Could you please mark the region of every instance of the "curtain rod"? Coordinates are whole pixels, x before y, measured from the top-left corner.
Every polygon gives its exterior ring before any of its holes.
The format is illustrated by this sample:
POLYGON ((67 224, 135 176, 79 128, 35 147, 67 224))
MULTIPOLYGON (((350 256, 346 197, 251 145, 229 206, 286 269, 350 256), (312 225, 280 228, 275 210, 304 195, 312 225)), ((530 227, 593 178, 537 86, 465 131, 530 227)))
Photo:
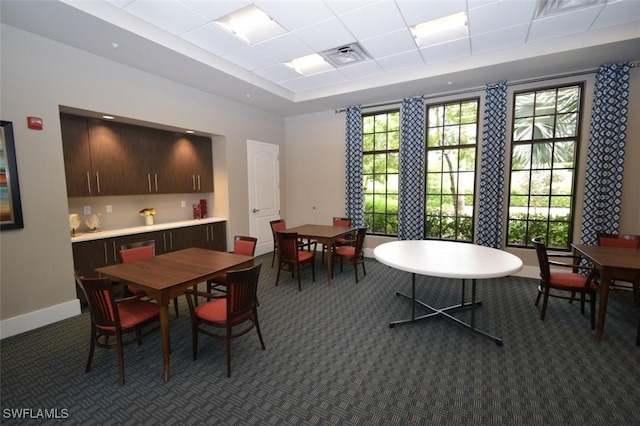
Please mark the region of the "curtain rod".
MULTIPOLYGON (((562 78, 568 78, 597 73, 599 68, 587 70, 539 78, 522 80, 518 80, 511 82, 507 82, 507 87, 547 81, 562 78)), ((484 90, 486 86, 480 86, 452 92, 448 92, 428 96, 424 95, 421 97, 426 100, 448 96, 454 96, 466 94, 484 90)), ((402 100, 395 100, 380 103, 365 105, 360 108, 364 109, 377 108, 386 106, 395 105, 402 102, 402 100)), ((347 111, 345 107, 339 109, 335 109, 336 114, 347 111)), ((632 67, 636 67, 640 65, 639 61, 629 63, 632 67)))

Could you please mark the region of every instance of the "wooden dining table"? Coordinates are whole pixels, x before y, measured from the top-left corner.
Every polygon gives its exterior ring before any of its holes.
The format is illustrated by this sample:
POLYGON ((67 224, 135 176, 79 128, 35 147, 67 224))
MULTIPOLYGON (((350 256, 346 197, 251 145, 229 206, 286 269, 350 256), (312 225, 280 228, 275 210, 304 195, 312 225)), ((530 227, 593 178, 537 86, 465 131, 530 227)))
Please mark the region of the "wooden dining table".
POLYGON ((572 244, 575 254, 580 255, 590 261, 600 273, 600 293, 599 310, 596 337, 596 341, 601 341, 603 335, 610 284, 612 279, 628 280, 632 281, 640 275, 640 250, 623 248, 578 244, 572 244))
POLYGON ((297 232, 299 237, 306 239, 315 240, 322 244, 326 245, 327 249, 327 269, 328 285, 332 285, 333 265, 333 252, 334 244, 338 238, 351 234, 357 231, 357 228, 351 227, 327 225, 306 224, 297 227, 287 228, 284 232, 297 232))
POLYGON ((170 362, 169 303, 173 298, 183 295, 186 289, 199 283, 204 282, 228 270, 239 269, 253 266, 254 257, 219 251, 197 248, 189 248, 133 262, 116 264, 95 269, 101 275, 110 277, 130 283, 145 291, 147 295, 156 301, 160 309, 160 326, 162 339, 164 370, 164 378, 167 382, 170 377, 170 362))

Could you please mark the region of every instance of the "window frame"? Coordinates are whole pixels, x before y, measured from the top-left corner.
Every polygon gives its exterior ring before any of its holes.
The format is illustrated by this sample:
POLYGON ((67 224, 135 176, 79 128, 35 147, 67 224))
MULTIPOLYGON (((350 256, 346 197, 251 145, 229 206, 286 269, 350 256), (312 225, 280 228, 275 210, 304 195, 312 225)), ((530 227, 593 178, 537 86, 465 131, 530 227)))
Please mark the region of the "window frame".
MULTIPOLYGON (((478 178, 480 159, 480 120, 481 104, 479 96, 470 97, 425 105, 425 123, 424 190, 424 239, 463 242, 472 244, 475 240, 475 231, 478 208, 478 200, 479 178, 478 178), (470 239, 451 238, 443 237, 442 232, 442 217, 453 217, 454 219, 456 234, 459 234, 460 220, 461 216, 456 211, 453 216, 444 216, 441 208, 439 216, 441 224, 438 237, 428 235, 428 225, 429 217, 434 215, 428 215, 429 192, 428 179, 429 173, 428 169, 429 151, 445 151, 445 149, 459 150, 474 147, 474 161, 472 174, 473 176, 473 213, 470 218, 471 227, 470 232, 470 239), (429 112, 431 108, 438 107, 446 108, 447 106, 454 105, 462 106, 464 103, 475 102, 476 113, 475 116, 475 144, 461 144, 430 148, 429 145, 429 132, 430 128, 436 128, 429 126, 429 112)), ((460 134, 460 128, 463 123, 457 124, 459 136, 460 134)), ((441 185, 441 200, 444 195, 441 185)), ((445 174, 444 170, 440 173, 443 178, 445 174)), ((445 123, 443 122, 442 126, 444 134, 445 123)), ((462 195, 459 192, 460 188, 458 185, 458 196, 462 195)), ((459 179, 459 169, 456 174, 459 179)))
MULTIPOLYGON (((504 223, 506 230, 504 237, 505 246, 511 248, 534 249, 530 239, 538 235, 530 235, 530 222, 540 222, 529 219, 532 206, 531 199, 532 195, 531 186, 526 195, 529 200, 527 206, 527 213, 524 244, 510 242, 510 228, 512 220, 510 215, 513 186, 514 149, 518 146, 548 143, 552 145, 552 157, 548 168, 535 168, 533 163, 529 164, 528 169, 530 175, 535 171, 549 170, 552 183, 554 170, 569 170, 565 168, 554 168, 555 161, 553 154, 557 144, 569 141, 574 142, 572 177, 569 212, 566 224, 568 224, 566 246, 554 245, 549 238, 551 223, 558 223, 563 222, 551 220, 551 212, 547 213, 546 219, 543 223, 546 228, 546 234, 542 236, 549 247, 557 251, 570 251, 574 238, 578 196, 577 192, 580 169, 580 156, 582 145, 582 129, 585 112, 584 108, 585 100, 585 82, 570 82, 515 91, 511 94, 512 111, 510 125, 509 141, 510 145, 508 174, 509 182, 506 195, 506 216, 504 223), (553 110, 554 124, 552 138, 536 138, 532 136, 531 139, 515 141, 514 139, 516 116, 516 99, 518 95, 531 94, 535 96, 539 93, 552 90, 556 91, 556 103, 553 110), (559 115, 557 103, 557 91, 574 87, 578 88, 577 117, 574 136, 560 137, 555 137, 557 130, 557 116, 559 115)), ((551 209, 553 196, 550 182, 547 196, 547 208, 551 209)), ((531 175, 529 181, 530 186, 532 181, 531 175)), ((532 118, 536 117, 534 110, 532 118)), ((540 198, 541 195, 532 194, 540 198)))
MULTIPOLYGON (((362 128, 363 146, 362 150, 363 166, 363 217, 364 225, 368 227, 367 234, 381 236, 397 236, 399 231, 398 226, 398 209, 395 213, 388 213, 389 200, 388 199, 389 195, 394 195, 399 202, 400 192, 399 181, 400 169, 399 165, 400 157, 400 139, 402 114, 399 107, 396 107, 362 114, 362 128), (373 195, 373 204, 375 207, 375 189, 371 192, 367 192, 365 188, 365 176, 373 176, 381 173, 365 173, 365 156, 372 155, 375 162, 375 156, 383 154, 388 157, 389 154, 395 154, 398 166, 396 173, 391 173, 397 175, 398 185, 396 194, 387 192, 381 193, 384 195, 385 205, 384 213, 367 212, 367 194, 373 195), (380 115, 387 115, 387 124, 389 119, 389 114, 398 114, 398 127, 397 131, 398 137, 398 149, 388 149, 388 137, 389 131, 381 132, 387 134, 387 147, 383 150, 376 150, 374 141, 373 150, 369 151, 365 150, 365 128, 364 121, 366 117, 374 117, 380 115), (376 215, 384 215, 385 232, 389 230, 389 226, 395 226, 389 221, 389 217, 394 217, 396 232, 392 233, 376 231, 375 222, 376 215), (369 216, 371 216, 371 222, 367 221, 369 216)), ((387 184, 389 174, 387 166, 384 173, 387 184)), ((374 130, 373 137, 377 134, 380 134, 374 130)), ((375 166, 373 171, 375 172, 375 166)))

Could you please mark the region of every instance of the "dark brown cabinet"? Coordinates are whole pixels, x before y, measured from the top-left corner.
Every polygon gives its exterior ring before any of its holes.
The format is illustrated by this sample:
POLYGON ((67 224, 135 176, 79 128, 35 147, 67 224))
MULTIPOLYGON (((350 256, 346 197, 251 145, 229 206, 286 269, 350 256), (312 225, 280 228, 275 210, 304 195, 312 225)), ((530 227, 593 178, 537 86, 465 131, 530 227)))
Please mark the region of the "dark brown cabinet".
POLYGON ((65 114, 61 114, 61 125, 68 197, 94 196, 187 193, 213 193, 213 174, 211 138, 192 135, 188 135, 156 129, 65 114))

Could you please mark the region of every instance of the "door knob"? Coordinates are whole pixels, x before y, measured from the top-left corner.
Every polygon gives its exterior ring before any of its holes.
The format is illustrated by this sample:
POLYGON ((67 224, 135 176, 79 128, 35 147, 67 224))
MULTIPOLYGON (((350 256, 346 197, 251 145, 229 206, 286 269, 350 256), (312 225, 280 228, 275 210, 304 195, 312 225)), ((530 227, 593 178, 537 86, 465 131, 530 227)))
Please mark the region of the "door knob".
POLYGON ((253 213, 256 213, 260 211, 259 209, 253 208, 253 213))

